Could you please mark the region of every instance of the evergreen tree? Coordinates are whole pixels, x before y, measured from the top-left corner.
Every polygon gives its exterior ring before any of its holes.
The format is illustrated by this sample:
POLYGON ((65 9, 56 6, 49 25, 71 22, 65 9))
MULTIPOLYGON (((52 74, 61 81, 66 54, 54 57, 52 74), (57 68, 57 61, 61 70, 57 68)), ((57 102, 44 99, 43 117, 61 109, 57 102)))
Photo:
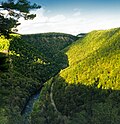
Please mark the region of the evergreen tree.
POLYGON ((13 32, 17 32, 17 31, 16 27, 21 24, 18 21, 18 19, 22 17, 26 20, 31 19, 33 19, 37 16, 34 14, 30 14, 30 10, 34 9, 38 9, 42 7, 38 5, 34 3, 35 4, 31 4, 29 1, 25 0, 16 0, 18 1, 13 0, 9 0, 6 2, 1 2, 0 9, 0 35, 3 35, 8 38, 10 33, 13 32))

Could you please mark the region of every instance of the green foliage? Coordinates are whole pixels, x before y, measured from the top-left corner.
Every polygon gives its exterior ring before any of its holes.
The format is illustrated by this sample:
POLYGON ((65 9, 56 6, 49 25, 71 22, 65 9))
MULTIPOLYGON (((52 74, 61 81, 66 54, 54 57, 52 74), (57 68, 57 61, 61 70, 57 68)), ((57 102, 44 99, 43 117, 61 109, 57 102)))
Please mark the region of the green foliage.
POLYGON ((0 13, 0 35, 4 35, 5 37, 9 38, 9 34, 12 32, 16 32, 17 31, 16 27, 21 24, 18 22, 19 18, 23 17, 25 20, 32 19, 33 19, 37 16, 34 14, 30 14, 30 10, 34 9, 38 9, 42 7, 36 4, 31 5, 31 3, 27 0, 16 0, 18 1, 12 0, 7 0, 9 1, 1 2, 0 10, 1 8, 0 13), (3 11, 5 10, 7 11, 7 15, 5 15, 3 11))
POLYGON ((39 124, 37 123, 42 124, 64 124, 65 120, 64 122, 64 117, 57 111, 55 109, 52 103, 51 102, 51 93, 52 79, 52 77, 49 81, 44 84, 44 88, 42 89, 40 94, 41 94, 38 101, 35 103, 33 113, 32 111, 31 118, 31 124, 39 124))
MULTIPOLYGON (((41 82, 41 84, 48 80, 49 78, 55 74, 61 69, 62 65, 58 69, 58 65, 56 61, 59 61, 55 58, 58 58, 56 57, 53 58, 54 55, 58 56, 58 52, 73 42, 73 41, 77 38, 71 35, 59 34, 56 33, 52 34, 47 34, 29 35, 27 37, 27 35, 19 37, 15 37, 11 42, 9 49, 10 49, 10 55, 12 60, 13 68, 13 69, 29 78, 32 78, 37 81, 41 82)), ((64 63, 64 64, 67 63, 67 59, 64 59, 67 56, 63 56, 64 63)))
POLYGON ((118 29, 114 29, 106 31, 96 31, 92 32, 86 36, 86 37, 81 40, 79 40, 75 43, 70 46, 70 47, 66 49, 65 53, 67 54, 69 63, 69 67, 62 71, 61 70, 60 76, 64 78, 68 83, 81 83, 86 85, 90 85, 98 81, 98 88, 101 87, 104 89, 108 89, 111 88, 115 90, 119 89, 120 88, 118 84, 120 81, 120 80, 118 77, 120 65, 120 59, 119 61, 120 55, 120 45, 119 41, 120 37, 119 38, 120 31, 119 27, 118 29))
MULTIPOLYGON (((39 100, 35 103, 33 111, 29 120, 31 124, 98 124, 118 124, 120 120, 120 86, 119 84, 120 80, 119 76, 120 60, 120 42, 119 44, 120 36, 120 29, 120 28, 102 31, 94 31, 86 35, 86 36, 75 41, 77 38, 71 35, 57 33, 53 33, 30 35, 26 35, 22 36, 16 35, 12 36, 11 40, 5 40, 3 36, 0 40, 0 51, 4 53, 3 55, 8 54, 10 62, 10 67, 7 72, 0 72, 0 113, 2 113, 0 116, 0 121, 6 124, 15 123, 24 123, 24 118, 22 117, 20 112, 23 110, 25 104, 31 95, 34 94, 44 83, 44 87, 42 89, 39 100)), ((3 57, 1 63, 6 63, 6 57, 3 57)))
POLYGON ((0 71, 7 71, 9 67, 9 64, 8 55, 7 55, 4 53, 0 53, 0 71))
POLYGON ((6 37, 9 38, 9 34, 14 26, 15 29, 18 25, 19 25, 17 20, 16 20, 12 18, 5 18, 5 17, 0 15, 0 34, 2 34, 6 37))
MULTIPOLYGON (((21 11, 19 12, 29 13, 30 9, 36 9, 42 7, 34 3, 32 6, 31 3, 27 0, 17 0, 17 2, 14 0, 9 0, 6 2, 2 2, 2 7, 0 8, 3 8, 7 10, 9 9, 14 10, 21 11)), ((13 13, 12 13, 10 14, 15 14, 13 13)))
POLYGON ((55 55, 56 54, 69 45, 78 38, 72 35, 60 33, 44 33, 42 34, 26 35, 23 36, 23 39, 27 40, 30 44, 31 43, 36 46, 39 50, 39 52, 43 53, 46 56, 50 59, 54 59, 53 58, 55 55))
POLYGON ((6 117, 6 112, 4 108, 0 108, 0 124, 7 124, 8 122, 7 115, 6 117))
MULTIPOLYGON (((118 124, 120 120, 120 98, 120 84, 119 86, 120 80, 120 70, 119 72, 120 64, 120 28, 108 30, 102 31, 95 31, 91 32, 84 37, 78 40, 67 47, 61 51, 62 55, 67 55, 68 63, 68 67, 61 70, 59 74, 53 78, 51 82, 53 85, 53 98, 57 109, 62 116, 60 117, 66 116, 67 120, 66 124, 107 124, 109 123, 114 124, 118 124)), ((38 114, 42 109, 38 108, 33 111, 34 115, 37 109, 38 114)), ((40 102, 36 103, 35 107, 39 105, 43 101, 39 98, 40 102)), ((51 104, 50 99, 49 101, 45 100, 44 102, 51 104)), ((36 115, 37 119, 33 118, 31 119, 35 120, 40 118, 36 115)), ((46 91, 47 92, 49 91, 49 87, 46 91)), ((45 95, 43 99, 47 98, 45 95)), ((50 118, 53 116, 49 114, 50 118)), ((50 93, 47 94, 50 96, 50 93)), ((42 123, 45 124, 45 122, 42 123)), ((65 120, 63 123, 64 124, 65 120)), ((51 124, 53 123, 48 123, 51 124)))
POLYGON ((9 67, 9 63, 8 52, 9 45, 9 41, 2 36, 1 38, 0 36, 0 71, 7 71, 9 67))
POLYGON ((5 39, 4 35, 3 37, 2 35, 0 38, 0 52, 7 52, 9 48, 9 44, 10 46, 9 41, 10 40, 5 39))
MULTIPOLYGON (((5 122, 6 124, 10 124, 14 123, 15 124, 24 123, 24 119, 21 115, 26 103, 31 96, 36 93, 43 84, 49 79, 57 73, 58 73, 61 68, 58 65, 55 60, 50 57, 52 56, 57 55, 59 51, 63 49, 66 46, 73 42, 73 41, 77 38, 71 35, 59 34, 52 34, 53 36, 49 36, 51 37, 46 39, 48 40, 49 41, 45 42, 47 40, 44 38, 48 36, 48 34, 39 34, 36 36, 33 35, 29 36, 11 35, 11 39, 7 40, 2 36, 0 39, 0 46, 1 56, 0 66, 3 66, 4 63, 6 63, 6 59, 8 59, 10 63, 9 62, 9 67, 7 72, 0 71, 0 109, 5 108, 4 113, 0 115, 1 121, 2 123, 5 119, 6 120, 5 122), (40 50, 43 49, 42 43, 43 45, 44 43, 44 47, 49 49, 47 50, 50 51, 50 54, 45 54, 45 52, 40 50), (55 44, 57 47, 57 42, 59 45, 54 51, 55 44), (55 39, 53 35, 57 35, 55 39), (59 41, 58 43, 57 37, 59 37, 59 41), (48 48, 48 43, 49 42, 49 47, 48 48), (37 38, 37 43, 36 41, 37 38)), ((68 61, 64 60, 65 64, 66 63, 68 61)))

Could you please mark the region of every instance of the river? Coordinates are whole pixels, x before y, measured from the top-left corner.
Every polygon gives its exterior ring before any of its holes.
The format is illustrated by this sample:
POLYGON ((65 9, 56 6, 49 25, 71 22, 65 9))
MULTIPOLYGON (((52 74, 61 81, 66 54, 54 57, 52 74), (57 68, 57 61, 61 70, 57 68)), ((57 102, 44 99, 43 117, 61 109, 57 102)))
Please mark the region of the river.
POLYGON ((29 120, 30 116, 31 112, 32 112, 35 101, 38 100, 38 99, 40 95, 40 93, 41 89, 40 91, 30 97, 30 98, 24 107, 23 112, 22 110, 21 114, 23 118, 23 124, 30 124, 30 118, 29 120))

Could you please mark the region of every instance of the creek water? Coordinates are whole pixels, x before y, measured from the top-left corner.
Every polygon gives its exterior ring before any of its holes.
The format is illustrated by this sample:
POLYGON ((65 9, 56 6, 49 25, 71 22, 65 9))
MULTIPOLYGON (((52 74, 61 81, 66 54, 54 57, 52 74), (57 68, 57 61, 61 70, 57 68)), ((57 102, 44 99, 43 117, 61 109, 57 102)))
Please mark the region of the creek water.
POLYGON ((41 92, 37 93, 30 98, 25 107, 23 111, 23 115, 29 115, 32 111, 34 102, 39 98, 40 93, 41 92))
POLYGON ((40 86, 40 87, 36 93, 30 97, 26 104, 25 105, 21 113, 22 116, 29 116, 33 109, 33 106, 35 101, 38 100, 38 99, 40 95, 40 93, 44 85, 40 86))
POLYGON ((35 101, 38 100, 38 99, 40 95, 40 91, 38 92, 30 97, 30 98, 26 104, 22 112, 23 122, 23 124, 30 124, 30 118, 29 120, 30 116, 31 112, 32 112, 35 101))

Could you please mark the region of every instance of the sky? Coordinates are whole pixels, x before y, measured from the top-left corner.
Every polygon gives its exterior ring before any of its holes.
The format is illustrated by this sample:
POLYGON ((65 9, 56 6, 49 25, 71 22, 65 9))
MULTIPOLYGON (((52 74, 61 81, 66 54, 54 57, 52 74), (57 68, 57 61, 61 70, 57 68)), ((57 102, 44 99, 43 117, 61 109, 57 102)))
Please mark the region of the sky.
POLYGON ((61 32, 76 35, 80 33, 84 33, 89 32, 93 30, 100 30, 113 28, 120 27, 120 0, 28 0, 32 3, 36 3, 42 6, 42 8, 38 10, 34 10, 30 12, 33 13, 37 15, 35 19, 33 20, 25 21, 25 20, 21 18, 19 21, 21 22, 21 25, 17 28, 19 29, 19 33, 24 34, 44 33, 47 32, 61 32))

